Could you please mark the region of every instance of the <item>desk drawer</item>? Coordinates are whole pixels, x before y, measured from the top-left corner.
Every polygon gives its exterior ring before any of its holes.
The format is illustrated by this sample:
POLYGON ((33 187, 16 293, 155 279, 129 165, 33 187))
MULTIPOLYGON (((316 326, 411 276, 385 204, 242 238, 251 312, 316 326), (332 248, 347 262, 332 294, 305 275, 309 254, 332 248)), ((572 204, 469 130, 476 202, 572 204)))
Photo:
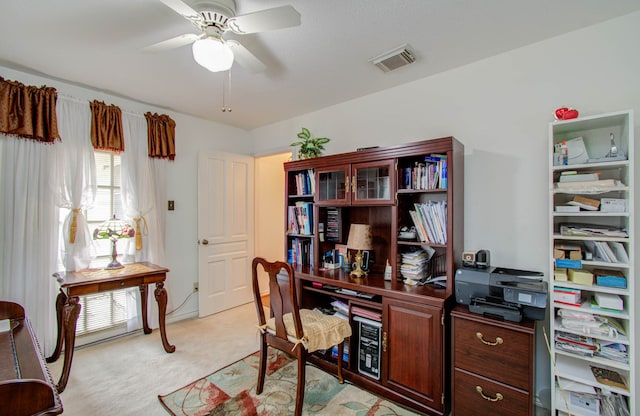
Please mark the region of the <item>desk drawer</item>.
POLYGON ((454 323, 454 367, 463 369, 486 377, 527 391, 530 383, 530 358, 532 354, 531 335, 526 333, 516 331, 496 325, 463 319, 456 317, 454 323), (495 343, 498 338, 502 338, 502 343, 495 343), (481 334, 482 339, 477 335, 481 334))
POLYGON ((504 416, 511 416, 530 415, 530 395, 522 391, 461 370, 456 368, 454 371, 454 380, 455 386, 454 401, 452 404, 452 416, 474 416, 481 415, 504 416), (503 396, 500 400, 492 401, 486 399, 485 397, 495 400, 498 393, 503 396), (482 394, 478 391, 477 387, 482 388, 482 394))
POLYGON ((136 278, 132 278, 125 281, 101 282, 99 285, 98 291, 102 292, 103 291, 107 291, 119 289, 132 287, 136 287, 144 283, 144 277, 138 277, 136 278))

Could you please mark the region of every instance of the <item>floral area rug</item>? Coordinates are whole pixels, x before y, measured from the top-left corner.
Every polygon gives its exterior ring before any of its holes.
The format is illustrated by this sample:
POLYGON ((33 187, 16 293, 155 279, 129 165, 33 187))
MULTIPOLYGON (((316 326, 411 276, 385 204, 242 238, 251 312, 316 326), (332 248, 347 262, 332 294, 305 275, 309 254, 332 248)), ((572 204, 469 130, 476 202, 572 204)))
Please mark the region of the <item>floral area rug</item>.
MULTIPOLYGON (((264 388, 260 396, 255 393, 259 361, 259 352, 255 353, 214 373, 166 395, 158 395, 159 400, 168 412, 175 416, 242 415, 276 416, 294 413, 297 377, 297 363, 294 358, 270 348, 264 388)), ((397 415, 417 415, 399 406, 376 396, 348 383, 339 384, 337 378, 311 365, 307 365, 303 415, 345 415, 364 416, 397 415)))

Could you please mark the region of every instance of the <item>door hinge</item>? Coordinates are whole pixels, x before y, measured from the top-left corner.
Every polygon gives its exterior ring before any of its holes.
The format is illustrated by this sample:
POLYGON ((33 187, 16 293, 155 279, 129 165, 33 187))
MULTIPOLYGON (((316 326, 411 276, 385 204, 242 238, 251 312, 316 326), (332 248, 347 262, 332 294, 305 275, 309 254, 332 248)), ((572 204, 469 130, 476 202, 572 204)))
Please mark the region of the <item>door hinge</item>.
POLYGON ((445 395, 446 394, 442 393, 441 398, 441 404, 444 405, 445 401, 445 395))
POLYGON ((444 312, 441 316, 441 326, 444 326, 444 321, 445 317, 444 312))

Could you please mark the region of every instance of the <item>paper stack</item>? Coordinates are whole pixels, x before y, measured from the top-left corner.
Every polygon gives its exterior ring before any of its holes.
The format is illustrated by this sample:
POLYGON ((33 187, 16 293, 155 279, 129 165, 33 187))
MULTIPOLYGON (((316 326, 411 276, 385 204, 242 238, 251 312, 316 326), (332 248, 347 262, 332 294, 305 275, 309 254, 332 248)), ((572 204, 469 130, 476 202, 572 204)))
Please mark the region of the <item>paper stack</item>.
POLYGON ((427 264, 429 258, 426 252, 422 250, 417 250, 408 252, 402 253, 402 263, 400 269, 401 274, 403 278, 412 280, 421 281, 426 278, 427 264))

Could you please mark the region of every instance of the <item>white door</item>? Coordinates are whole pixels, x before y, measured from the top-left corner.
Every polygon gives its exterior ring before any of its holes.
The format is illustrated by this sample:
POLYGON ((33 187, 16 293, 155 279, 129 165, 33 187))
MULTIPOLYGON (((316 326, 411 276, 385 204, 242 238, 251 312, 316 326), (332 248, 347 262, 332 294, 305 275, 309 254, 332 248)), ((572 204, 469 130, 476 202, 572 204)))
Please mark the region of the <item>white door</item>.
POLYGON ((225 153, 208 154, 200 153, 198 163, 198 208, 199 272, 199 316, 202 317, 251 302, 253 298, 251 283, 251 264, 254 248, 254 159, 248 156, 225 153))

